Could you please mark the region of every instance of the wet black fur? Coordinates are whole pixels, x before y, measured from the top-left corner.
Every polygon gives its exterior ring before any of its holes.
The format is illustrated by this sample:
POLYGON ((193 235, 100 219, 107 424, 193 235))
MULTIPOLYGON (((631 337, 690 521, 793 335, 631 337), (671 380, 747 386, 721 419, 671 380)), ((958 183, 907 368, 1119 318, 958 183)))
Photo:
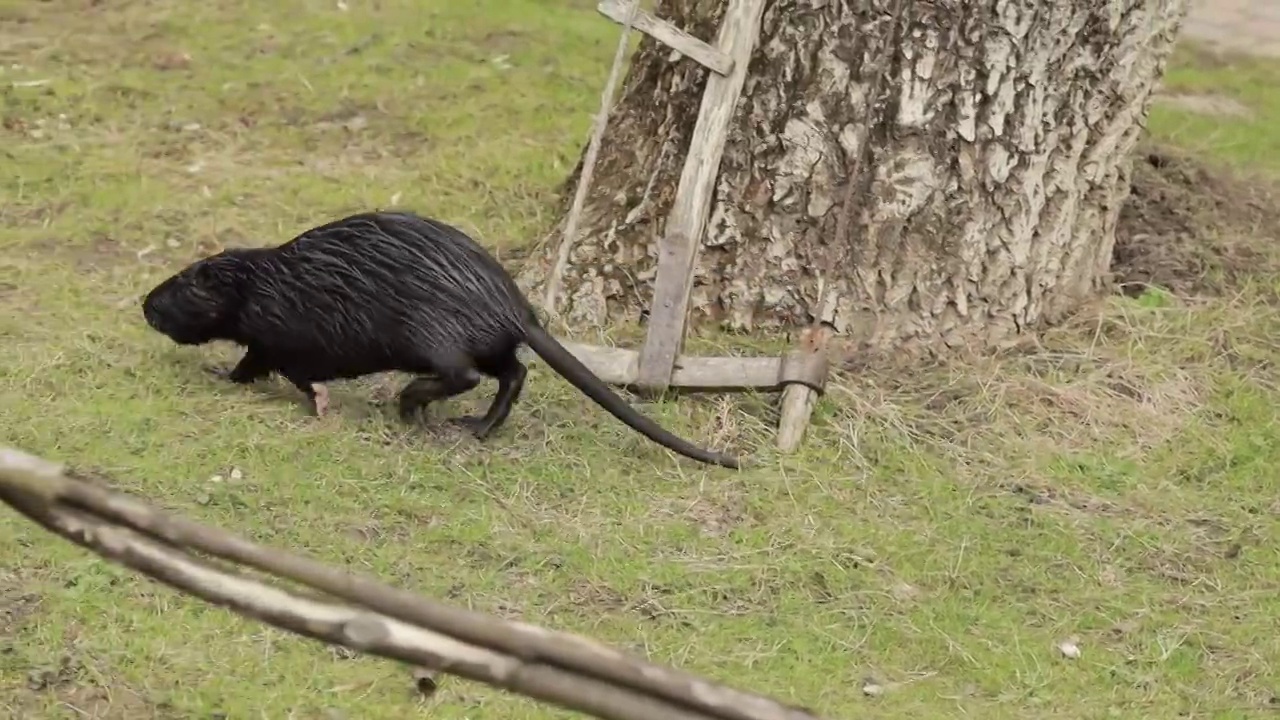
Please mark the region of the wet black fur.
POLYGON ((248 349, 227 379, 246 384, 276 371, 314 400, 312 384, 388 371, 401 371, 417 375, 399 394, 401 414, 406 416, 422 406, 473 389, 485 375, 495 378, 500 386, 485 416, 458 418, 481 440, 504 422, 523 387, 527 371, 516 351, 525 342, 553 369, 633 429, 676 452, 704 462, 737 468, 738 459, 702 449, 670 433, 626 403, 541 327, 532 308, 503 267, 467 235, 448 224, 404 212, 370 212, 349 216, 307 231, 277 248, 230 249, 196 262, 159 284, 145 298, 142 309, 148 325, 180 344, 195 345, 227 339, 248 349))

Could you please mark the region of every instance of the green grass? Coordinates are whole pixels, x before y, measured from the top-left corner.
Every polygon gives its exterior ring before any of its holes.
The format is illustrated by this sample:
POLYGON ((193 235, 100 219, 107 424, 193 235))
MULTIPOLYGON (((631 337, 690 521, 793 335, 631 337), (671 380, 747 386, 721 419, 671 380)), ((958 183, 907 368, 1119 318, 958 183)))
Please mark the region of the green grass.
MULTIPOLYGON (((1257 280, 1219 300, 1156 295, 1116 300, 1047 336, 1039 353, 960 365, 846 377, 820 404, 807 444, 793 457, 774 457, 763 399, 684 400, 643 407, 666 425, 701 442, 743 441, 762 466, 739 475, 675 460, 585 403, 563 382, 537 368, 510 425, 482 451, 472 442, 404 427, 367 400, 395 390, 383 381, 334 386, 334 416, 316 421, 279 382, 273 395, 214 383, 196 368, 206 357, 233 359, 230 349, 179 350, 142 326, 138 296, 178 265, 224 244, 277 242, 320 219, 368 206, 409 205, 458 223, 497 250, 521 246, 549 227, 555 192, 583 147, 618 32, 585 2, 383 0, 341 11, 334 2, 0 2, 0 348, 0 439, 107 476, 120 488, 250 538, 378 574, 400 587, 531 622, 578 632, 836 717, 1257 718, 1279 702, 1280 526, 1277 402, 1275 281, 1257 280), (1068 661, 1056 646, 1075 637, 1083 656, 1068 661), (863 695, 869 677, 885 692, 863 695)), ((181 596, 47 534, 8 512, 0 525, 0 709, 14 717, 322 717, 545 718, 566 714, 453 678, 430 701, 414 698, 406 669, 368 657, 351 658, 181 596)), ((1182 139, 1176 128, 1209 121, 1227 140, 1202 149, 1221 159, 1280 167, 1274 67, 1251 63, 1244 77, 1220 66, 1176 66, 1171 83, 1226 89, 1256 110, 1253 120, 1207 119, 1161 107, 1151 121, 1160 137, 1182 139)))
POLYGON ((1238 103, 1246 112, 1225 121, 1220 114, 1187 112, 1163 103, 1155 103, 1147 125, 1153 133, 1188 149, 1217 158, 1239 169, 1259 170, 1280 175, 1280 95, 1275 90, 1280 84, 1280 63, 1273 59, 1226 55, 1189 44, 1177 51, 1163 82, 1166 93, 1226 99, 1238 103))

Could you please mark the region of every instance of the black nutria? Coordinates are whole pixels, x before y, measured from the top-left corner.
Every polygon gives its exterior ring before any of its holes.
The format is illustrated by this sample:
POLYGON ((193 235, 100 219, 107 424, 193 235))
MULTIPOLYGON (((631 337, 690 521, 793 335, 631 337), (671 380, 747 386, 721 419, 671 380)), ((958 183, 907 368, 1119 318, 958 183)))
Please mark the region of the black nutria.
POLYGON ((473 389, 485 374, 498 380, 497 394, 484 416, 454 419, 482 440, 505 421, 524 384, 527 372, 516 351, 525 342, 555 371, 629 427, 673 451, 703 462, 737 469, 739 459, 700 448, 667 431, 629 405, 541 327, 533 309, 504 268, 465 233, 445 223, 404 212, 359 213, 314 228, 275 248, 232 248, 193 263, 153 288, 142 303, 146 323, 177 343, 192 346, 225 339, 248 349, 234 369, 218 373, 234 383, 249 383, 276 371, 308 396, 318 416, 325 414, 328 394, 320 383, 397 370, 415 375, 398 396, 400 412, 404 418, 429 404, 473 389))

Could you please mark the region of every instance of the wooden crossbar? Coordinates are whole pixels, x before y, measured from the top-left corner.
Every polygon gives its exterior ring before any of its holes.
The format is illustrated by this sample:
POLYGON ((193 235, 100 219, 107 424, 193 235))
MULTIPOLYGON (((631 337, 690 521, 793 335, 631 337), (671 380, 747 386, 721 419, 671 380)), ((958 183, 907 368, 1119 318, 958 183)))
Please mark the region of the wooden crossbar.
MULTIPOLYGON (((633 27, 685 56, 690 58, 721 76, 729 75, 733 67, 733 60, 725 53, 646 11, 636 8, 632 23, 633 27)), ((617 23, 622 25, 638 0, 631 2, 624 0, 603 0, 596 5, 598 12, 617 23)))

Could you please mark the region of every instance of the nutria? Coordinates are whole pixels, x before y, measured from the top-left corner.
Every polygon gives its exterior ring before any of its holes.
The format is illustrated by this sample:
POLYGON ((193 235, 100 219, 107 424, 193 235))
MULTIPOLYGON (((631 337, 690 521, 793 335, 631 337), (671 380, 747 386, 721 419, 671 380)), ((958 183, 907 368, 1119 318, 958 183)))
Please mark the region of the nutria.
POLYGON ((232 371, 219 373, 233 382, 246 384, 276 371, 308 396, 317 414, 325 414, 328 396, 320 382, 396 370, 417 375, 398 395, 402 417, 430 403, 472 390, 485 374, 498 380, 497 394, 484 416, 455 418, 482 441, 504 422, 522 389, 527 371, 516 352, 525 343, 556 372, 629 427, 675 452, 706 463, 737 469, 739 459, 698 447, 668 431, 629 405, 544 329, 509 273, 475 241, 454 226, 407 212, 362 212, 310 229, 276 248, 232 248, 193 263, 158 285, 144 298, 143 313, 148 325, 180 344, 197 345, 216 340, 234 341, 248 350, 232 371))

